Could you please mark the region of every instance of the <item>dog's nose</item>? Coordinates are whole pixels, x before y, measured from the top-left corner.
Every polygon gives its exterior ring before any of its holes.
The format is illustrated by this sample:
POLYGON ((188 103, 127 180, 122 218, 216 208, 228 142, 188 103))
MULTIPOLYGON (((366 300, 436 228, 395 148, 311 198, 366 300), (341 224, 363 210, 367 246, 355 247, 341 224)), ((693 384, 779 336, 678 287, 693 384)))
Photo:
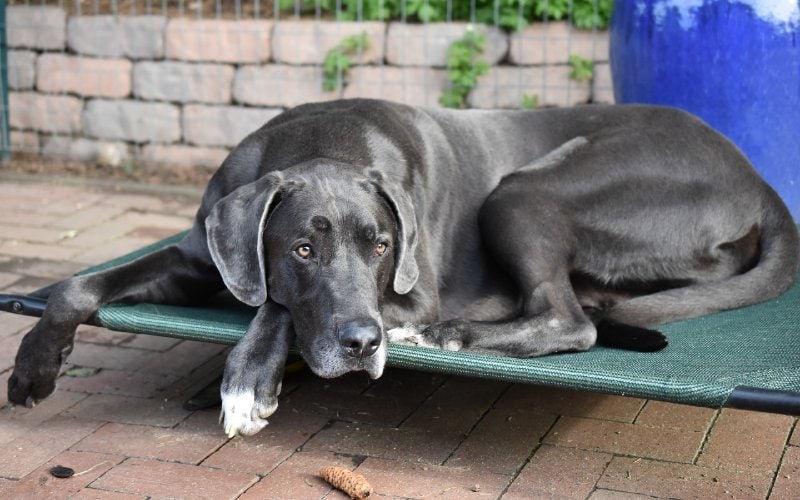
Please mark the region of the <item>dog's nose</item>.
POLYGON ((339 332, 339 340, 340 344, 348 355, 352 357, 362 358, 370 356, 375 353, 380 345, 382 338, 381 331, 376 325, 359 322, 353 322, 345 325, 339 332))

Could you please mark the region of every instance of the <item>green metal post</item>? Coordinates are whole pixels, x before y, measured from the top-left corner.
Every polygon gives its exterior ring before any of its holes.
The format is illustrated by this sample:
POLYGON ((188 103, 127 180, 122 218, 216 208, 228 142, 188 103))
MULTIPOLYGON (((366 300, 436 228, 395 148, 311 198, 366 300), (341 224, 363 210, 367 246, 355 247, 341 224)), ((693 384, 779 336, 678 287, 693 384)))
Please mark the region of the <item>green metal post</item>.
POLYGON ((2 95, 2 106, 0 109, 0 161, 5 162, 9 160, 11 150, 10 143, 9 120, 8 61, 7 31, 6 18, 6 0, 0 0, 0 92, 2 95))

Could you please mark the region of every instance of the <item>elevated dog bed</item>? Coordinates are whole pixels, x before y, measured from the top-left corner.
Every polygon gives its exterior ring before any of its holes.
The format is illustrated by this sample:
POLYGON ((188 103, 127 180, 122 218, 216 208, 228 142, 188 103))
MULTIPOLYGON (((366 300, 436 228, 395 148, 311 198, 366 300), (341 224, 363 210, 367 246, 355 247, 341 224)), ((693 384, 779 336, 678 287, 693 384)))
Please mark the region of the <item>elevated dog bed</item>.
MULTIPOLYGON (((596 347, 586 353, 569 353, 530 359, 521 359, 394 345, 389 346, 388 366, 392 366, 516 382, 540 384, 718 408, 723 406, 800 415, 800 278, 790 291, 778 298, 759 305, 666 325, 659 328, 669 338, 669 346, 660 352, 644 353, 596 347)), ((114 304, 101 308, 91 322, 113 330, 227 344, 234 344, 245 332, 255 310, 242 305, 227 295, 201 307, 182 307, 148 304, 114 304)), ((47 288, 28 296, 0 295, 0 310, 35 316, 41 315, 48 293, 47 288)), ((179 240, 183 235, 178 235, 85 271, 89 272, 115 266, 179 240)))

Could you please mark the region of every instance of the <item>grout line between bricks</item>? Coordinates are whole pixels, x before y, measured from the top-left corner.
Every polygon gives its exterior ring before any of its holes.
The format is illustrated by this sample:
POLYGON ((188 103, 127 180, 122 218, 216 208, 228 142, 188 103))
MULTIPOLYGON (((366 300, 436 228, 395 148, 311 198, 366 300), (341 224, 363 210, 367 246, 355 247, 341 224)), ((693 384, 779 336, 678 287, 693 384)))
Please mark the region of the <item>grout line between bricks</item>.
POLYGON ((695 455, 690 464, 696 466, 699 459, 702 455, 710 437, 712 431, 721 415, 721 409, 717 409, 714 414, 704 433, 703 439, 701 441, 698 452, 695 455))
POLYGON ((797 427, 797 420, 796 418, 784 441, 782 451, 779 459, 777 463, 765 498, 768 499, 770 498, 782 466, 782 463, 789 445, 789 442, 794 432, 797 427))
POLYGON ((637 425, 637 421, 644 409, 650 401, 651 400, 643 400, 642 404, 641 404, 639 409, 634 417, 630 423, 637 425))

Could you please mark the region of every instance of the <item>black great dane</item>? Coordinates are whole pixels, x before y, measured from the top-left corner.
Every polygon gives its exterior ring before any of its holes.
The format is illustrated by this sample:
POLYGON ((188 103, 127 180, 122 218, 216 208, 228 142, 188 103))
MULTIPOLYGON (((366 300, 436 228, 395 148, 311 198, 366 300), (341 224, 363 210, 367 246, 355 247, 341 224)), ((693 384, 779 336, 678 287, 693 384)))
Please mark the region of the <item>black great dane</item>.
POLYGON ((61 364, 71 350, 76 327, 109 302, 196 303, 226 287, 238 300, 259 308, 246 333, 228 357, 222 387, 224 425, 228 435, 257 433, 276 409, 285 359, 293 341, 313 372, 327 378, 362 369, 375 379, 384 371, 388 341, 522 357, 588 349, 599 341, 638 350, 657 350, 666 344, 662 335, 645 327, 756 303, 779 295, 793 283, 800 254, 797 230, 785 205, 730 142, 694 117, 674 109, 643 106, 598 106, 530 111, 458 111, 418 108, 372 100, 346 100, 301 106, 283 113, 243 140, 228 157, 208 185, 193 228, 181 242, 116 268, 65 280, 55 287, 42 318, 22 341, 9 382, 9 401, 30 405, 52 393, 61 364))

